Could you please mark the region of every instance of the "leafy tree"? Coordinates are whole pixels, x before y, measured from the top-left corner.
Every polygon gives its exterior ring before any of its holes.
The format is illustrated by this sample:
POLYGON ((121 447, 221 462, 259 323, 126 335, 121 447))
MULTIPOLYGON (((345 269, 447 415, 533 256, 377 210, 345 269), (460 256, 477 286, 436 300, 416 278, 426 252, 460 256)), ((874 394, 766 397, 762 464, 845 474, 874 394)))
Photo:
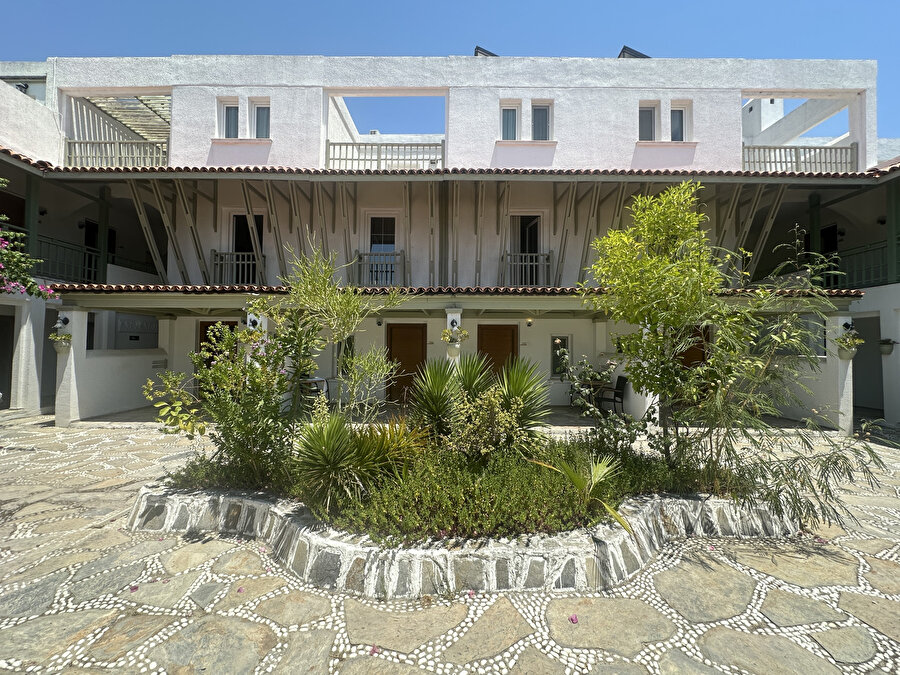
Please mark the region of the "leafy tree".
POLYGON ((838 480, 853 480, 856 470, 864 480, 873 481, 872 467, 882 463, 868 445, 842 441, 816 431, 815 411, 810 411, 807 432, 787 434, 767 423, 768 416, 779 416, 783 405, 799 405, 805 379, 819 370, 817 343, 823 334, 825 314, 835 309, 821 286, 822 275, 830 270, 830 262, 817 256, 799 255, 775 271, 771 279, 751 286, 739 263, 750 254, 716 250, 709 242, 697 196, 700 184, 686 181, 653 197, 636 197, 631 207, 633 225, 610 233, 592 243, 598 257, 590 269, 602 292, 585 292, 585 300, 614 321, 630 324, 638 330, 616 337, 627 373, 636 390, 659 396, 662 433, 653 439, 671 466, 683 463, 697 466, 711 490, 767 501, 773 508, 804 520, 839 518, 842 509, 836 487, 838 480))

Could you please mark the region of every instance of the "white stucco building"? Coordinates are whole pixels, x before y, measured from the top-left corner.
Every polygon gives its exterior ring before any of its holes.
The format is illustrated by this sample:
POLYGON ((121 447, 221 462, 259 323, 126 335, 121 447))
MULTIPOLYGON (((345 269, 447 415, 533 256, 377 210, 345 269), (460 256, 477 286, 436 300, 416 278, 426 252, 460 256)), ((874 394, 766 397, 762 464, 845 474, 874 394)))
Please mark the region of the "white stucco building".
MULTIPOLYGON (((551 371, 553 340, 564 337, 574 354, 612 354, 617 327, 583 306, 573 291, 591 258, 590 239, 627 221, 629 199, 690 178, 700 180, 715 243, 760 251, 752 271, 761 276, 772 261, 765 255, 797 221, 811 230, 810 246, 837 251, 883 240, 882 229, 897 235, 899 171, 877 154, 875 62, 663 59, 599 59, 461 57, 174 56, 163 58, 55 58, 42 62, 0 62, 0 176, 11 182, 0 196, 0 210, 27 233, 43 279, 60 283, 61 300, 48 303, 0 297, 0 387, 12 408, 56 410, 57 424, 143 405, 139 385, 161 368, 189 369, 188 352, 197 347, 211 321, 241 321, 248 294, 274 292, 286 267, 285 245, 302 252, 312 239, 350 266, 351 281, 374 288, 401 284, 414 290, 407 305, 366 325, 356 344, 384 344, 406 370, 444 353, 439 332, 454 318, 474 337, 463 348, 482 351, 499 361, 511 354, 531 357, 551 371), (346 102, 352 97, 432 97, 444 105, 444 133, 393 135, 358 130, 346 102), (58 315, 67 319, 73 348, 58 359, 45 338, 58 315), (844 125, 838 135, 807 135, 829 118, 844 125)), ((852 366, 823 351, 821 373, 813 384, 817 403, 836 426, 849 427, 852 411, 852 366)), ((851 320, 853 293, 835 290, 832 330, 851 320)), ((882 408, 900 421, 900 394, 886 387, 882 408)), ((568 386, 550 377, 553 403, 568 403, 568 386)), ((629 390, 625 407, 640 413, 645 398, 629 390)), ((881 327, 900 336, 897 312, 881 327)), ((862 303, 863 320, 878 312, 862 303)), ((327 358, 320 373, 334 375, 327 358)))

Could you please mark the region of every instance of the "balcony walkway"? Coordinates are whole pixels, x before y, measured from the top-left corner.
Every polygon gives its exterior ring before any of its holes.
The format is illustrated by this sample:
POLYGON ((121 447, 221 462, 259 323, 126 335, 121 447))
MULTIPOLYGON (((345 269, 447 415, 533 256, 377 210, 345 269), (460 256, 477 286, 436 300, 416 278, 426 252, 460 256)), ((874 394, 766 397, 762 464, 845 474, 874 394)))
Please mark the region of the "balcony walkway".
POLYGON ((856 489, 846 495, 859 522, 788 540, 692 539, 667 545, 653 563, 623 585, 605 593, 472 592, 411 602, 373 603, 303 585, 255 541, 216 535, 190 537, 124 529, 138 488, 181 464, 193 449, 191 441, 158 433, 151 425, 92 421, 57 430, 41 418, 30 420, 0 416, 0 495, 0 665, 14 672, 42 666, 145 672, 203 667, 209 672, 330 672, 339 674, 442 672, 530 673, 595 672, 711 672, 710 664, 755 672, 848 672, 877 669, 895 673, 900 667, 900 569, 895 557, 900 541, 900 451, 881 447, 889 467, 876 491, 856 489))

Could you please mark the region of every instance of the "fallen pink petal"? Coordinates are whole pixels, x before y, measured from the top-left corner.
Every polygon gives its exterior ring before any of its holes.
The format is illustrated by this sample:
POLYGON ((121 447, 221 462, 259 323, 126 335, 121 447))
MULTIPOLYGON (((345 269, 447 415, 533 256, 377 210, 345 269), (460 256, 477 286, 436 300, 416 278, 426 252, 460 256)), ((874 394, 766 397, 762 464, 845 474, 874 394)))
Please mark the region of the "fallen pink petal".
POLYGON ((130 592, 135 592, 138 590, 139 586, 135 585, 133 585, 129 587, 130 592))
POLYGON ((577 624, 578 622, 578 618, 576 614, 572 614, 568 619, 572 624, 577 624))
POLYGON ((244 593, 244 587, 239 587, 237 590, 238 593, 244 593))
POLYGON ((382 651, 381 650, 377 645, 373 645, 370 650, 368 654, 373 655, 380 653, 382 651))
POLYGON ((475 594, 474 590, 469 590, 468 593, 468 597, 473 598, 475 594))

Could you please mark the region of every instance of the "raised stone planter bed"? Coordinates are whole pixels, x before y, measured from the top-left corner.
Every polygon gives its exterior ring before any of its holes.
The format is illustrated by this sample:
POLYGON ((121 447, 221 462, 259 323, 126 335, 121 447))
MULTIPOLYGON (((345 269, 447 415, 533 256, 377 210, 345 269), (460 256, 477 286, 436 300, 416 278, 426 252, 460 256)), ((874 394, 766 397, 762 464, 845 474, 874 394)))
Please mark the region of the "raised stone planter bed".
POLYGON ((649 496, 629 499, 619 508, 636 533, 634 538, 617 526, 602 526, 552 535, 523 536, 515 539, 448 540, 412 548, 382 548, 366 536, 339 532, 324 526, 300 503, 255 494, 176 491, 152 484, 141 490, 128 521, 130 529, 190 533, 215 532, 252 538, 265 542, 275 557, 305 581, 317 587, 335 589, 377 599, 408 598, 466 591, 584 589, 608 589, 635 574, 668 540, 690 536, 777 537, 798 533, 798 524, 775 516, 764 507, 741 508, 729 500, 697 497, 649 496))

